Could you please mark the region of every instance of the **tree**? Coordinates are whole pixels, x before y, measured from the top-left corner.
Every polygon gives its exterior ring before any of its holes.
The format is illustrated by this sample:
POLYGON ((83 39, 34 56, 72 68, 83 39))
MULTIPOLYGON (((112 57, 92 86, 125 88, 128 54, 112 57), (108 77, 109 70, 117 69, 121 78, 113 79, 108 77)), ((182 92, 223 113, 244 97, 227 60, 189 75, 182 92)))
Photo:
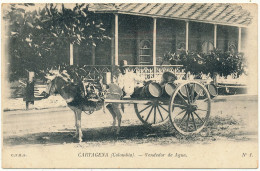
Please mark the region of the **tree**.
POLYGON ((4 18, 9 22, 9 31, 10 43, 9 47, 10 57, 10 81, 15 80, 26 76, 26 70, 38 72, 54 65, 61 64, 64 60, 62 53, 65 46, 67 46, 71 43, 80 45, 82 43, 88 46, 95 46, 99 42, 109 38, 104 27, 103 23, 100 18, 92 12, 88 10, 89 4, 74 4, 68 8, 63 4, 47 4, 42 7, 37 6, 34 4, 11 4, 4 15, 4 18))
POLYGON ((214 71, 221 75, 225 77, 229 75, 234 74, 238 76, 242 75, 243 73, 246 74, 247 62, 245 57, 243 53, 241 53, 223 52, 217 49, 214 49, 214 50, 207 54, 196 52, 189 52, 183 51, 178 54, 170 52, 166 52, 163 59, 164 61, 168 61, 172 64, 177 64, 182 65, 186 72, 191 72, 191 73, 196 75, 201 73, 213 75, 214 71))

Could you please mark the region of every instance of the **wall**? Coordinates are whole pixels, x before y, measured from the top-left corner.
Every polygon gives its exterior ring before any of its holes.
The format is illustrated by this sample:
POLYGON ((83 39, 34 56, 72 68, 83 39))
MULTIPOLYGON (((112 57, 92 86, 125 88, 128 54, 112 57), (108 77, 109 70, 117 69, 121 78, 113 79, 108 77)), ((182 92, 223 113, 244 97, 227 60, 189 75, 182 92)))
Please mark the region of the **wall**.
POLYGON ((137 51, 137 33, 136 24, 138 20, 138 17, 127 15, 119 15, 119 39, 119 62, 122 60, 127 60, 128 64, 129 65, 133 65, 137 63, 136 61, 137 51))
POLYGON ((237 52, 238 48, 238 28, 236 27, 229 27, 227 28, 228 36, 227 34, 228 44, 228 51, 231 51, 230 46, 233 45, 235 46, 235 52, 237 52))
MULTIPOLYGON (((138 65, 140 60, 139 59, 141 51, 140 49, 141 43, 145 40, 149 41, 151 45, 151 49, 149 53, 150 57, 150 63, 146 63, 150 65, 152 64, 153 27, 153 18, 119 14, 118 18, 119 20, 119 29, 118 27, 119 35, 119 62, 122 60, 127 60, 129 65, 138 65)), ((180 21, 178 20, 157 18, 157 31, 156 64, 158 65, 162 64, 162 58, 165 53, 170 51, 179 53, 180 51, 185 50, 185 21, 180 21)), ((189 51, 195 51, 199 52, 206 48, 211 51, 214 44, 214 25, 212 24, 189 22, 189 51), (202 49, 203 42, 210 42, 211 45, 207 44, 202 49)), ((114 32, 114 14, 97 14, 103 21, 108 34, 112 39, 97 43, 97 47, 95 49, 95 64, 100 65, 111 65, 111 58, 114 54, 113 36, 114 32)), ((238 28, 236 27, 217 25, 217 48, 223 51, 227 51, 230 44, 234 44, 237 49, 238 35, 238 28)), ((90 48, 85 45, 81 45, 78 50, 79 62, 77 63, 86 64, 92 64, 92 48, 90 48)), ((245 39, 246 33, 244 29, 242 29, 242 51, 244 47, 243 40, 245 39)))
MULTIPOLYGON (((75 44, 74 47, 73 51, 74 59, 74 64, 82 66, 83 65, 92 65, 93 61, 92 57, 94 54, 95 58, 95 65, 110 65, 111 63, 111 43, 112 39, 105 39, 101 40, 94 40, 96 45, 95 49, 91 43, 88 44, 83 42, 79 45, 75 44)), ((112 27, 113 19, 114 15, 110 14, 96 14, 98 19, 99 17, 102 21, 106 30, 104 34, 110 37, 111 38, 112 36, 112 27)), ((68 60, 69 62, 69 58, 68 56, 68 60)), ((69 49, 69 44, 68 47, 69 49)))
MULTIPOLYGON (((153 30, 153 19, 151 18, 126 15, 119 15, 119 61, 123 60, 127 60, 129 65, 133 65, 140 64, 139 62, 140 48, 143 41, 145 40, 149 41, 151 45, 152 45, 153 38, 152 40, 153 30)), ((152 63, 152 46, 151 48, 149 53, 150 57, 150 63, 146 63, 151 65, 152 63)))
POLYGON ((176 41, 175 41, 176 43, 175 48, 174 48, 177 53, 179 53, 184 50, 185 50, 186 44, 186 23, 185 21, 181 21, 175 20, 176 25, 175 23, 174 27, 176 27, 176 31, 175 35, 176 41))
POLYGON ((245 44, 246 41, 246 37, 247 39, 248 35, 247 29, 243 28, 242 27, 241 34, 241 51, 244 52, 245 52, 246 48, 246 42, 245 44))
POLYGON ((75 57, 74 60, 74 64, 81 65, 79 66, 86 65, 92 65, 92 47, 89 45, 83 43, 80 45, 74 45, 74 47, 73 52, 75 57))
POLYGON ((145 17, 138 17, 136 22, 137 34, 137 57, 136 55, 137 62, 135 63, 140 64, 141 58, 140 60, 141 51, 141 47, 144 42, 144 41, 149 42, 150 42, 150 50, 147 50, 149 51, 144 53, 150 55, 148 58, 150 62, 145 64, 148 65, 152 65, 152 61, 153 37, 153 18, 145 17))
POLYGON ((105 34, 109 36, 112 39, 108 40, 99 41, 96 43, 95 54, 95 64, 98 65, 110 65, 111 63, 111 54, 112 56, 111 48, 113 39, 113 35, 114 31, 113 32, 114 17, 115 19, 114 14, 97 14, 97 17, 101 18, 102 21, 106 30, 105 34))
POLYGON ((218 25, 217 28, 217 49, 218 49, 224 52, 225 51, 227 51, 228 42, 227 41, 227 28, 226 26, 222 26, 218 25))
MULTIPOLYGON (((224 26, 218 25, 217 30, 217 48, 222 51, 229 51, 230 49, 230 45, 232 44, 236 47, 236 51, 237 51, 238 43, 238 28, 236 27, 228 26, 224 26)), ((242 38, 244 39, 244 37, 242 34, 242 38)), ((242 45, 243 47, 243 43, 242 41, 242 45)))
MULTIPOLYGON (((175 48, 176 34, 176 22, 173 21, 175 20, 163 19, 157 19, 157 39, 156 46, 157 44, 156 51, 156 64, 158 65, 162 64, 164 54, 171 51, 172 52, 174 52, 176 47, 175 48)), ((164 62, 163 64, 165 64, 164 62)))
POLYGON ((190 22, 189 25, 189 51, 191 51, 207 53, 214 48, 214 25, 212 24, 198 23, 194 22, 190 22))

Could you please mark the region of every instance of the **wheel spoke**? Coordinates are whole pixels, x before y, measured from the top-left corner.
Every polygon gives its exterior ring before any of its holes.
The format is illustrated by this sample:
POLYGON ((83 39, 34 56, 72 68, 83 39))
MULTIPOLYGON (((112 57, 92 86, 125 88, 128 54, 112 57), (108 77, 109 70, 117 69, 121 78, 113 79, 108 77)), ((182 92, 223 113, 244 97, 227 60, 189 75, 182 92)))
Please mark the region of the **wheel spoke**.
POLYGON ((189 121, 190 113, 188 113, 188 117, 186 121, 186 131, 188 131, 188 127, 189 121))
POLYGON ((193 102, 196 102, 194 101, 198 100, 198 97, 199 99, 201 92, 202 94, 203 89, 202 91, 202 88, 196 96, 193 102))
POLYGON ((193 114, 191 112, 191 115, 193 123, 195 130, 196 132, 197 128, 193 114))
POLYGON ((208 110, 202 109, 197 109, 195 110, 203 111, 207 111, 208 113, 208 110))
POLYGON ((156 121, 156 105, 154 108, 154 125, 156 121))
POLYGON ((185 112, 186 110, 185 109, 183 110, 176 115, 176 117, 185 112))
POLYGON ((204 122, 194 110, 194 113, 203 124, 204 124, 204 122))
POLYGON ((149 105, 140 111, 138 112, 141 113, 147 109, 151 106, 151 104, 149 105))
POLYGON ((159 113, 162 120, 163 121, 164 120, 160 110, 158 106, 157 108, 159 113))
POLYGON ((186 90, 188 102, 190 104, 191 103, 189 91, 187 85, 184 85, 186 90))
POLYGON ((174 104, 171 106, 175 107, 186 108, 187 106, 179 104, 174 104))
POLYGON ((167 112, 170 112, 168 110, 163 107, 163 106, 159 104, 160 107, 167 112))
POLYGON ((183 100, 185 104, 188 105, 189 105, 180 93, 179 91, 178 93, 177 93, 182 100, 182 102, 183 100))
POLYGON ((188 114, 187 111, 181 120, 180 125, 181 125, 184 119, 187 115, 188 114))
POLYGON ((146 123, 148 119, 149 118, 152 111, 154 107, 152 106, 151 110, 150 110, 148 115, 146 119, 145 120, 146 123))
POLYGON ((157 108, 159 113, 162 120, 163 122, 164 119, 160 110, 158 106, 157 108))
POLYGON ((189 82, 185 82, 179 85, 174 93, 171 98, 169 106, 169 116, 171 123, 176 130, 180 133, 184 135, 189 135, 200 132, 206 124, 209 118, 211 105, 210 104, 211 99, 209 95, 208 91, 203 84, 191 81, 189 82))
POLYGON ((191 89, 191 101, 193 104, 194 96, 194 92, 195 84, 192 84, 191 89))

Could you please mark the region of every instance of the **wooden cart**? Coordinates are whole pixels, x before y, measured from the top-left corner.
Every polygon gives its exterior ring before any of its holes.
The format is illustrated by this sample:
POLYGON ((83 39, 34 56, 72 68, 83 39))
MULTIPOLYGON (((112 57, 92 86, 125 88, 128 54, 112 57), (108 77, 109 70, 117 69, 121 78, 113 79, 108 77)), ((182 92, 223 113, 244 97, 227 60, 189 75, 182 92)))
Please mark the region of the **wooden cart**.
POLYGON ((187 80, 182 83, 178 84, 174 91, 172 95, 167 97, 163 96, 156 98, 125 98, 121 100, 105 99, 105 103, 133 104, 137 116, 143 124, 150 125, 158 125, 163 124, 169 121, 174 128, 180 133, 184 135, 199 133, 206 125, 209 119, 211 108, 211 104, 210 95, 206 87, 202 84, 198 82, 194 81, 187 80), (185 91, 185 95, 183 95, 183 88, 185 91))

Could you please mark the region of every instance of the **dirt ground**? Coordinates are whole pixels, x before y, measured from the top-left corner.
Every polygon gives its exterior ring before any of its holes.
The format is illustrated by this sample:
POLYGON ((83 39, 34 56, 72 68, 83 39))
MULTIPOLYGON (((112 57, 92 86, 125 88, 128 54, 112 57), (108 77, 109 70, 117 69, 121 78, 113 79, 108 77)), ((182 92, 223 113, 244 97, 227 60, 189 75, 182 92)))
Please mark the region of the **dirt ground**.
POLYGON ((228 97, 218 97, 212 101, 212 110, 209 122, 206 128, 202 130, 199 134, 190 136, 182 136, 175 131, 169 123, 160 126, 150 127, 143 126, 136 116, 132 105, 127 105, 123 115, 121 132, 119 136, 115 136, 115 131, 111 130, 112 118, 109 112, 98 111, 91 115, 82 114, 82 129, 84 137, 83 141, 80 145, 75 138, 73 140, 74 129, 74 114, 67 108, 51 109, 24 111, 11 111, 3 113, 2 129, 3 139, 4 154, 9 155, 20 150, 23 155, 24 150, 37 149, 44 149, 52 150, 63 149, 72 149, 76 148, 77 150, 90 149, 106 150, 109 148, 118 147, 135 149, 138 147, 144 147, 144 149, 152 146, 164 149, 178 146, 181 149, 186 149, 190 147, 207 149, 212 147, 218 149, 217 146, 224 143, 224 144, 233 146, 240 145, 246 146, 252 144, 257 147, 257 130, 258 126, 257 109, 257 96, 230 96, 228 97), (198 146, 194 147, 197 143, 198 146))

